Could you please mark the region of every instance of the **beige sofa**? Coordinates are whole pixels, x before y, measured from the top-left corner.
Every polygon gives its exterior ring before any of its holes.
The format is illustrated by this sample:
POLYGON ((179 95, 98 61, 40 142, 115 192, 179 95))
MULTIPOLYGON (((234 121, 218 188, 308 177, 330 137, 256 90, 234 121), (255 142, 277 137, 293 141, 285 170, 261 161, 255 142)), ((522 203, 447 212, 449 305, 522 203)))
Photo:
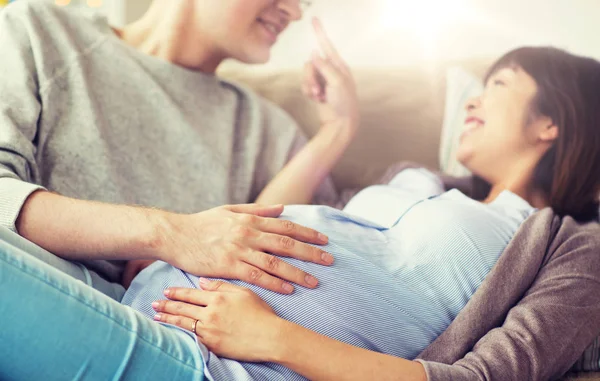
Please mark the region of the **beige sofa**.
MULTIPOLYGON (((358 135, 333 173, 334 179, 340 189, 365 186, 376 180, 390 164, 404 160, 416 161, 432 168, 438 168, 438 154, 445 99, 445 73, 448 67, 458 64, 450 62, 411 69, 390 69, 356 70, 355 75, 360 101, 360 110, 362 118, 361 128, 358 135)), ((239 70, 221 71, 220 76, 249 86, 265 97, 278 104, 290 114, 308 135, 312 136, 320 126, 313 105, 300 93, 301 71, 277 72, 266 74, 249 73, 239 70)), ((463 67, 475 74, 483 75, 491 60, 482 59, 458 63, 463 67)), ((581 380, 600 381, 600 373, 571 374, 565 380, 581 380)))

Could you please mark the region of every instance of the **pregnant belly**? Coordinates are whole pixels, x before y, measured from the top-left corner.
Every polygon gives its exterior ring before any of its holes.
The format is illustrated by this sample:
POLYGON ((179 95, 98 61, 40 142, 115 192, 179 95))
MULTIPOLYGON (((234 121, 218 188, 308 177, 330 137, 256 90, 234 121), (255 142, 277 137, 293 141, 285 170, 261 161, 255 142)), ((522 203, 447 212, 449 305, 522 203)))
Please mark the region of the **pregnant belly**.
MULTIPOLYGON (((250 288, 269 304, 279 316, 322 334, 355 346, 410 359, 415 357, 447 328, 452 318, 426 299, 416 293, 391 274, 369 260, 369 250, 386 250, 384 237, 378 229, 363 221, 356 221, 346 218, 341 212, 324 208, 307 207, 293 210, 294 214, 287 214, 282 217, 319 230, 330 236, 330 242, 324 249, 333 254, 336 260, 333 266, 327 267, 287 258, 283 260, 317 277, 320 282, 318 288, 311 290, 298 286, 292 295, 282 295, 239 281, 228 282, 250 288)), ((138 275, 122 301, 152 318, 153 314, 151 303, 155 300, 164 299, 162 292, 166 287, 198 287, 198 278, 159 261, 138 275)))

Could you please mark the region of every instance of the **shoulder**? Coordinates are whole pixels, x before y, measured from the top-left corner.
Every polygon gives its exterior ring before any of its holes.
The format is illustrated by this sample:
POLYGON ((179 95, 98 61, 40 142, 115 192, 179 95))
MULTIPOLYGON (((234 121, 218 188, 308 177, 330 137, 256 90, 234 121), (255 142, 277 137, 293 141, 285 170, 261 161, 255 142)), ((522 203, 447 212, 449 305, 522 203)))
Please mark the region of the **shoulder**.
POLYGON ((65 72, 65 68, 78 61, 78 57, 82 56, 92 51, 94 47, 107 40, 108 32, 110 28, 105 17, 86 11, 56 6, 51 1, 29 0, 19 0, 6 7, 0 14, 0 56, 8 57, 6 65, 21 66, 19 70, 23 70, 23 64, 28 72, 36 76, 40 87, 44 86, 61 74, 65 72))
POLYGON ((554 215, 554 224, 556 231, 550 250, 560 253, 568 253, 572 252, 583 253, 591 253, 590 261, 596 263, 600 270, 600 225, 597 221, 585 222, 579 222, 568 216, 561 218, 554 215))
POLYGON ((109 27, 106 18, 96 12, 57 6, 53 2, 36 0, 19 0, 6 7, 0 14, 0 28, 3 34, 8 33, 13 34, 17 33, 26 34, 32 44, 42 47, 47 44, 51 44, 60 38, 64 42, 71 41, 76 43, 98 36, 98 32, 104 31, 109 27))
MULTIPOLYGON (((546 273, 558 272, 562 274, 569 273, 576 276, 583 274, 600 274, 600 225, 597 221, 581 223, 568 216, 562 218, 555 214, 550 207, 536 212, 527 219, 520 230, 527 234, 522 234, 517 242, 523 249, 536 244, 544 244, 541 268, 546 273)), ((528 249, 523 251, 532 251, 528 249)))
POLYGON ((58 6, 49 1, 31 0, 21 0, 12 3, 3 10, 0 14, 1 20, 17 20, 29 27, 42 29, 50 22, 55 22, 59 20, 67 21, 74 18, 81 18, 85 14, 91 15, 88 13, 84 13, 63 7, 58 6))

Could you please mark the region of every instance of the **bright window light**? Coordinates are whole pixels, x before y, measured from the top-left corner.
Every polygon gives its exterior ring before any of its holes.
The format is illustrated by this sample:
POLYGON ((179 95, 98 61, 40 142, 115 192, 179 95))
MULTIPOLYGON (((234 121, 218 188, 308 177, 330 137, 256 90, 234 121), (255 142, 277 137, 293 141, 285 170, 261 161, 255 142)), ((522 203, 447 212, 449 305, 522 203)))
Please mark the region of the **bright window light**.
POLYGON ((441 29, 450 25, 457 24, 468 21, 473 18, 473 10, 468 0, 386 0, 382 10, 382 26, 387 29, 404 29, 419 35, 427 39, 434 38, 441 29))

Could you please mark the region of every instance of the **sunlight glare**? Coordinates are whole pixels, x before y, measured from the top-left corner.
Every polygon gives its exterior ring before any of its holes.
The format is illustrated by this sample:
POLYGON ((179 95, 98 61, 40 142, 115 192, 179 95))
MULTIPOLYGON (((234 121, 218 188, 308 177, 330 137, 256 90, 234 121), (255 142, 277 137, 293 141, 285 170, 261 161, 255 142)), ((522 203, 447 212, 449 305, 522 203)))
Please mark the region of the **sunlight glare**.
POLYGON ((469 5, 467 0, 386 0, 382 10, 382 26, 386 29, 403 29, 416 34, 426 39, 433 39, 441 29, 450 25, 455 25, 467 21, 471 17, 472 10, 469 5))

